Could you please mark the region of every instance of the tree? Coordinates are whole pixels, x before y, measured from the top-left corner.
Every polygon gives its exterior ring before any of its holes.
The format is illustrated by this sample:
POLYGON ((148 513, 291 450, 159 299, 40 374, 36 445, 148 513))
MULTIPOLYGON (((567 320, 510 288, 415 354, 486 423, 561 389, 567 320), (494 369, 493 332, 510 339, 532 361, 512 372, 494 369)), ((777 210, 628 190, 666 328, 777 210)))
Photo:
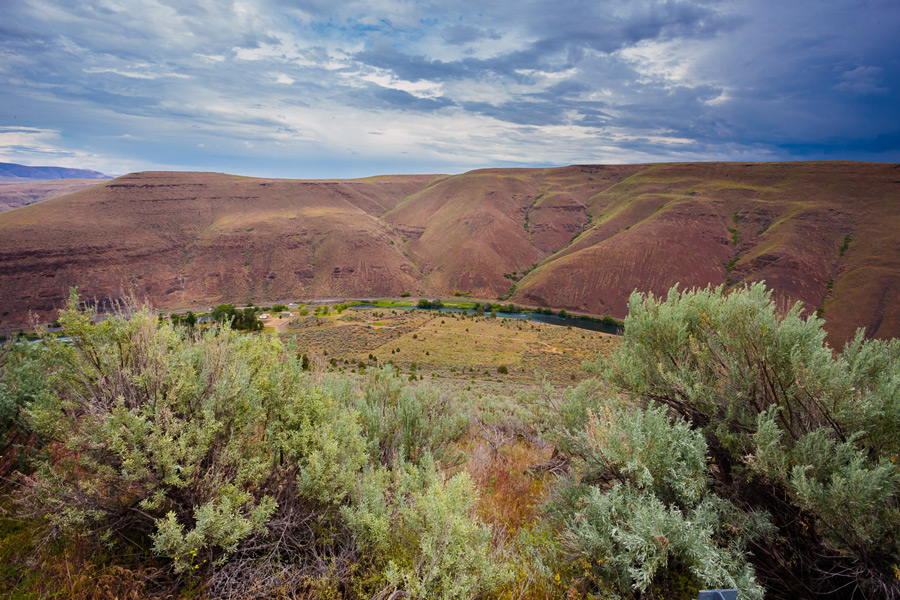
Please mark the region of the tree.
POLYGON ((250 331, 257 331, 263 329, 263 323, 258 319, 255 308, 247 307, 237 313, 236 319, 232 322, 232 327, 236 329, 250 331))
POLYGON ((236 315, 236 310, 234 304, 222 304, 216 306, 212 311, 211 315, 214 321, 220 323, 224 323, 234 319, 236 315))
POLYGON ((235 306, 230 304, 223 304, 215 307, 212 312, 212 316, 215 321, 219 323, 230 323, 231 328, 239 330, 256 331, 263 328, 262 322, 258 319, 255 309, 251 306, 238 311, 235 306))

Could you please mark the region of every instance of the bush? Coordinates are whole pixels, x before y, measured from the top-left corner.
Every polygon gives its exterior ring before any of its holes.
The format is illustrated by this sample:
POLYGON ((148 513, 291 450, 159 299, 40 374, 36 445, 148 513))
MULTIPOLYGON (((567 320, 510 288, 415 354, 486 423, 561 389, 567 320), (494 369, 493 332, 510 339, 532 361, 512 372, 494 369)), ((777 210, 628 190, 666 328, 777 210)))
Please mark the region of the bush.
POLYGON ((752 567, 746 562, 746 543, 765 532, 765 520, 756 522, 710 490, 711 472, 706 461, 708 449, 702 435, 680 419, 671 420, 663 407, 641 410, 612 397, 584 396, 590 385, 573 393, 564 409, 563 423, 556 433, 557 444, 573 461, 578 478, 563 484, 547 511, 562 527, 562 561, 577 560, 581 591, 603 597, 630 597, 637 592, 641 597, 694 598, 699 588, 737 588, 742 598, 762 598, 762 588, 756 584, 752 567))
POLYGON ((436 391, 424 386, 411 391, 388 373, 370 370, 360 387, 343 377, 326 378, 321 385, 303 371, 302 354, 284 346, 276 336, 245 336, 225 326, 190 335, 143 309, 93 325, 90 313, 79 313, 75 296, 60 317, 73 339, 71 347, 49 337, 21 354, 5 354, 2 393, 5 424, 35 432, 49 444, 34 473, 19 490, 20 518, 27 518, 49 538, 91 539, 154 569, 155 583, 197 581, 214 597, 320 596, 337 590, 369 597, 388 586, 399 593, 454 598, 491 589, 498 581, 499 563, 490 548, 491 530, 472 515, 473 490, 465 479, 444 479, 432 456, 443 456, 454 462, 448 445, 465 431, 468 417, 455 412, 436 391), (392 534, 393 555, 381 558, 370 555, 383 542, 373 537, 376 515, 392 534), (373 514, 372 498, 381 498, 389 509, 373 514), (420 554, 429 558, 427 565, 411 558, 420 554))
POLYGON ((369 472, 360 482, 360 499, 355 508, 343 510, 347 519, 360 534, 361 545, 369 551, 384 568, 384 587, 378 597, 397 597, 461 599, 474 598, 500 586, 510 578, 508 568, 494 558, 491 548, 491 528, 482 525, 473 514, 478 495, 468 474, 462 471, 447 480, 441 475, 432 461, 426 459, 419 467, 401 462, 393 471, 375 470, 369 472))
POLYGON ((0 475, 4 487, 15 471, 29 472, 31 468, 29 459, 42 449, 47 440, 38 437, 28 416, 30 412, 53 400, 48 378, 48 366, 41 348, 32 344, 5 344, 0 347, 0 455, 3 459, 0 463, 0 475))
POLYGON ((458 408, 458 403, 448 401, 439 388, 429 385, 415 387, 405 386, 389 367, 369 370, 361 393, 346 396, 344 401, 358 411, 370 458, 386 466, 392 465, 398 460, 417 462, 426 455, 449 462, 456 462, 458 455, 451 455, 450 444, 461 436, 468 428, 469 416, 458 408))
POLYGON ((508 367, 505 365, 499 365, 497 368, 497 372, 504 375, 508 374, 508 367))
POLYGON ((43 437, 60 441, 51 448, 56 459, 43 464, 27 493, 30 505, 58 530, 91 532, 109 541, 137 543, 146 538, 156 553, 167 558, 174 573, 225 560, 245 540, 264 531, 279 507, 288 509, 298 493, 313 503, 326 503, 345 497, 354 472, 362 465, 364 445, 354 418, 323 394, 304 388, 300 383, 301 365, 284 354, 276 338, 241 336, 226 328, 195 337, 184 337, 143 310, 129 319, 114 318, 93 326, 89 315, 75 311, 73 303, 60 317, 73 339, 72 348, 45 337, 44 344, 52 365, 53 401, 32 410, 32 422, 43 437), (270 471, 273 455, 282 457, 274 473, 270 471))
POLYGON ((711 491, 738 508, 748 517, 759 515, 771 521, 775 533, 750 541, 751 558, 769 597, 900 597, 900 580, 896 577, 900 556, 900 472, 895 461, 900 454, 900 396, 895 391, 900 375, 900 342, 866 340, 862 332, 838 355, 825 345, 821 320, 814 316, 803 318, 799 306, 780 316, 769 293, 760 283, 725 296, 721 288, 684 292, 673 289, 665 300, 633 294, 621 346, 609 361, 599 366, 607 379, 647 406, 663 406, 704 434, 712 479, 711 491))

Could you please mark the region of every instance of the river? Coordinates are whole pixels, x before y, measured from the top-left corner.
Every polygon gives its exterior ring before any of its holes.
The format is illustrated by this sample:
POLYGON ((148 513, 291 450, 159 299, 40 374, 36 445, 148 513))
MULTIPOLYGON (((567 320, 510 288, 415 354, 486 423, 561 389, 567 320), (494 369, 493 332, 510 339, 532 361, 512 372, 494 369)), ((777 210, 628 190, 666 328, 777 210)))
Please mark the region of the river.
MULTIPOLYGON (((515 313, 496 311, 497 318, 519 319, 559 326, 567 326, 617 335, 621 335, 623 331, 621 325, 604 323, 600 320, 594 320, 572 316, 564 317, 533 312, 521 312, 515 313)), ((357 304, 347 307, 351 309, 412 310, 423 310, 456 313, 475 314, 475 309, 468 309, 453 307, 429 308, 420 308, 411 306, 381 307, 371 304, 357 304)))

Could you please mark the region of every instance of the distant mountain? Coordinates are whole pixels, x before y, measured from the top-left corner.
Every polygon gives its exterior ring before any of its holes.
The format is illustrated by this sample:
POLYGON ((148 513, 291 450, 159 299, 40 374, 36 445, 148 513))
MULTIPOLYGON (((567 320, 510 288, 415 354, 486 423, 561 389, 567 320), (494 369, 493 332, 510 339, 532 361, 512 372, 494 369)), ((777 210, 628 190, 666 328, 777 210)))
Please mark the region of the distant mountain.
POLYGON ((737 286, 764 279, 782 308, 801 301, 807 312, 824 315, 831 345, 840 347, 860 325, 877 338, 900 336, 900 164, 802 161, 798 163, 682 163, 647 165, 585 165, 546 169, 485 169, 453 176, 387 176, 360 180, 318 181, 259 179, 208 173, 140 172, 0 215, 0 312, 8 312, 1 326, 27 321, 28 310, 49 317, 76 284, 86 298, 119 298, 129 289, 147 296, 157 307, 188 308, 218 303, 313 298, 396 296, 403 292, 430 297, 470 294, 475 297, 624 317, 628 295, 634 290, 664 295, 676 282, 683 288, 711 285, 737 286))
POLYGON ((9 210, 78 191, 93 186, 101 184, 103 180, 91 179, 78 179, 40 180, 16 178, 9 180, 0 180, 0 213, 9 210))
POLYGON ((34 167, 11 163, 0 162, 0 180, 10 181, 33 180, 85 179, 112 179, 112 177, 92 170, 47 166, 34 167))

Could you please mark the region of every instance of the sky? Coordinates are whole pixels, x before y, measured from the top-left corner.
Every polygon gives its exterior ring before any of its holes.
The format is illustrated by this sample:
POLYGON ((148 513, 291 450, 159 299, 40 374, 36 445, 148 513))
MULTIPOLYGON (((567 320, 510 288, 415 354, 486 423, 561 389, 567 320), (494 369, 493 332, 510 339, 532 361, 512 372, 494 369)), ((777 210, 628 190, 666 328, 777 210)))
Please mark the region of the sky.
POLYGON ((458 173, 478 168, 712 160, 853 160, 900 162, 900 3, 896 0, 455 0, 451 1, 357 0, 0 0, 0 162, 89 168, 113 175, 144 170, 201 170, 267 177, 342 178, 392 173, 458 173))

